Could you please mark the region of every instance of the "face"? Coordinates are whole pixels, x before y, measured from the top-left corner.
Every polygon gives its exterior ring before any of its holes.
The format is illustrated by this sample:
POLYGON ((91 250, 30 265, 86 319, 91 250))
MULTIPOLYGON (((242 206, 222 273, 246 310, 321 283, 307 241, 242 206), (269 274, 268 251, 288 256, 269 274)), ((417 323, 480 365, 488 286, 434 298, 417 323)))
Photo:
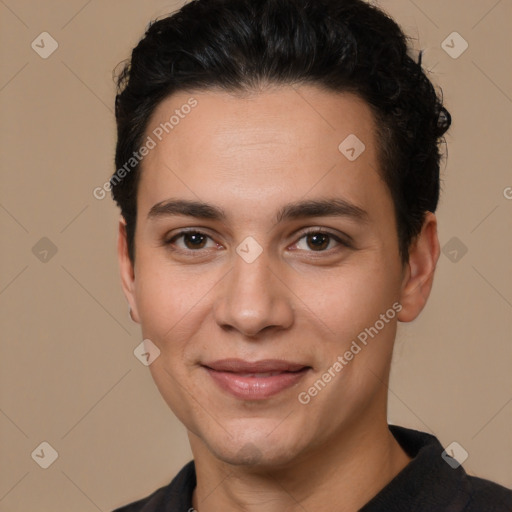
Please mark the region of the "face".
POLYGON ((143 333, 161 352, 149 367, 161 395, 188 430, 195 442, 224 462, 284 465, 345 435, 352 428, 386 420, 386 385, 398 317, 414 318, 421 307, 410 305, 405 295, 411 280, 410 268, 401 264, 392 198, 379 173, 374 120, 367 104, 354 95, 326 92, 309 85, 294 89, 285 85, 243 97, 215 91, 175 94, 161 103, 152 116, 146 135, 157 143, 143 160, 138 195, 134 269, 128 260, 122 223, 120 229, 119 250, 124 290, 143 333), (161 128, 177 110, 183 113, 167 134, 161 128))

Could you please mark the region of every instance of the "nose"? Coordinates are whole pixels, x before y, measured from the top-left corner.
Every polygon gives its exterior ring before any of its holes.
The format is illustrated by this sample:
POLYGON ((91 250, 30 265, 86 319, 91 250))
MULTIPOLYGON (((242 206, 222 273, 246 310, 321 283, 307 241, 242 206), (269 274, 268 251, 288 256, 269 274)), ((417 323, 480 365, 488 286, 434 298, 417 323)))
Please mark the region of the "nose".
POLYGON ((293 322, 293 309, 291 303, 293 295, 283 282, 277 270, 271 268, 269 260, 263 252, 254 262, 248 263, 239 257, 235 258, 234 267, 223 281, 223 285, 217 289, 218 296, 216 298, 214 308, 214 316, 218 325, 227 330, 235 330, 248 337, 255 337, 264 330, 280 330, 289 328, 293 322))

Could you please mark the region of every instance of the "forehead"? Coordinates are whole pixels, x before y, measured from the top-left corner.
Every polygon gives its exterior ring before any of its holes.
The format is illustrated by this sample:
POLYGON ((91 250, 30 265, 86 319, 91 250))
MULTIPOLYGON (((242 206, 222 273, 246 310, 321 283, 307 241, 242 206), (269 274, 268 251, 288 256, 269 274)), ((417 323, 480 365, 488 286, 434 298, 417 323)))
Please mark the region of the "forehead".
POLYGON ((376 202, 377 196, 387 195, 387 190, 380 177, 376 147, 375 122, 369 106, 355 94, 328 92, 313 86, 281 86, 255 93, 233 94, 217 90, 178 92, 161 102, 151 116, 145 136, 154 140, 155 146, 142 161, 139 189, 139 209, 147 211, 152 205, 169 197, 181 196, 221 203, 230 203, 248 215, 255 213, 250 208, 290 200, 308 195, 312 198, 339 193, 354 203, 376 202))
POLYGON ((292 151, 301 149, 300 142, 307 148, 315 145, 321 150, 325 150, 326 144, 318 144, 323 141, 329 144, 348 131, 360 133, 369 145, 373 145, 375 123, 369 105, 355 94, 327 91, 311 85, 304 85, 299 87, 285 86, 274 86, 259 92, 242 92, 230 93, 216 89, 202 91, 178 92, 165 99, 157 106, 148 123, 147 133, 156 136, 158 140, 162 137, 169 146, 174 142, 176 151, 185 139, 191 147, 200 146, 206 149, 214 149, 219 156, 224 154, 226 147, 232 149, 232 154, 237 153, 232 141, 242 142, 245 148, 257 150, 262 144, 279 145, 282 152, 288 146, 292 151))

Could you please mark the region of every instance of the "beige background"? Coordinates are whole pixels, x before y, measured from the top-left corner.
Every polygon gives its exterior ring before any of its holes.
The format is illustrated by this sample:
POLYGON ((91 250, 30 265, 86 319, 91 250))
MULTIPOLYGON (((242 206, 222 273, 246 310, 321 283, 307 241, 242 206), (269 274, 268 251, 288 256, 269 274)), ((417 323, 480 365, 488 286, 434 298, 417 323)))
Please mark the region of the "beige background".
MULTIPOLYGON (((167 1, 100 0, 0 0, 1 73, 0 77, 1 159, 0 221, 2 238, 0 293, 2 336, 0 367, 0 512, 109 510, 146 495, 168 482, 191 456, 185 431, 161 399, 147 369, 134 357, 133 350, 141 341, 138 326, 129 320, 127 306, 120 287, 115 248, 118 213, 111 199, 95 200, 91 191, 105 182, 112 171, 115 140, 113 68, 128 55, 150 20, 173 10, 181 4, 167 1), (58 452, 58 459, 47 469, 40 468, 30 455, 45 440, 58 452), (60 45, 52 55, 43 60, 30 46, 46 30, 60 45), (50 239, 58 251, 44 256, 49 244, 42 237, 50 239)), ((383 0, 378 4, 388 10, 425 51, 424 65, 435 73, 434 81, 441 86, 455 123, 448 137, 449 159, 443 170, 444 191, 439 211, 441 245, 449 244, 440 260, 431 301, 419 320, 400 327, 390 392, 390 421, 436 434, 445 446, 456 440, 470 453, 463 466, 468 471, 512 487, 512 343, 512 288, 511 255, 512 183, 509 139, 512 115, 512 90, 510 77, 512 1, 471 0, 441 1, 383 0), (464 53, 454 60, 441 47, 442 41, 455 30, 470 44, 464 53), (461 259, 461 243, 468 249, 461 259)))

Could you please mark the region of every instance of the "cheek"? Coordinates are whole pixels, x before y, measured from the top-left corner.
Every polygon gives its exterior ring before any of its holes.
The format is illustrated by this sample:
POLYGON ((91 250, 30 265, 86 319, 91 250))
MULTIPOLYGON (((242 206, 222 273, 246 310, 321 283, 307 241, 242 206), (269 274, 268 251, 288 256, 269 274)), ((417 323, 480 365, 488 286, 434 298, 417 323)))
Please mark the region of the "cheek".
POLYGON ((205 314, 216 286, 222 275, 215 270, 205 272, 204 268, 186 269, 171 265, 166 261, 162 261, 157 257, 149 257, 145 258, 140 257, 138 271, 136 275, 136 299, 144 337, 157 340, 162 349, 169 350, 171 340, 175 344, 188 339, 205 314))
POLYGON ((359 332, 375 322, 395 301, 398 296, 399 282, 393 271, 385 268, 381 265, 368 262, 366 264, 341 266, 335 269, 321 270, 316 274, 303 274, 295 278, 295 282, 291 287, 304 304, 304 312, 310 311, 311 318, 324 325, 326 331, 340 340, 352 339, 359 332))
MULTIPOLYGON (((313 311, 310 325, 318 339, 315 352, 318 358, 318 371, 299 391, 306 391, 321 388, 317 381, 330 369, 335 376, 329 375, 329 383, 310 402, 311 416, 322 418, 326 409, 332 410, 332 404, 341 404, 333 414, 341 422, 351 410, 362 413, 376 394, 382 392, 382 384, 386 379, 396 331, 396 312, 392 307, 398 297, 396 277, 392 269, 388 272, 382 265, 368 264, 358 268, 354 266, 337 269, 324 279, 311 280, 307 288, 310 292, 306 305, 313 311), (388 311, 385 322, 381 318, 388 311), (343 366, 332 367, 337 362, 343 366)), ((305 286, 297 295, 303 297, 305 293, 305 286)), ((303 310, 308 315, 306 306, 303 310)))

